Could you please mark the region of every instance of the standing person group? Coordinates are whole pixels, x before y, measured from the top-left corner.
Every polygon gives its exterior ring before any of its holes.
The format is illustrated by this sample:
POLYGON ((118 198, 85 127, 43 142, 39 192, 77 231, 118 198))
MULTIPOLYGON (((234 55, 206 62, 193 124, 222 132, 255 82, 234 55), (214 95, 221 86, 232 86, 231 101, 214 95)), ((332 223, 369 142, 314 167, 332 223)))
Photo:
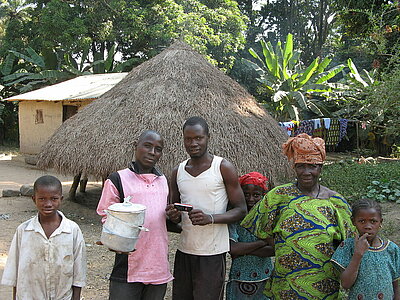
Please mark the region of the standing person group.
MULTIPOLYGON (((279 186, 267 192, 266 177, 256 172, 247 173, 239 178, 233 165, 224 158, 214 155, 208 151, 209 131, 207 122, 199 117, 191 117, 183 125, 184 146, 189 157, 173 170, 169 186, 166 177, 154 167, 162 155, 164 142, 159 133, 148 130, 140 135, 135 148, 135 160, 129 168, 112 173, 105 182, 97 213, 106 219, 105 210, 112 204, 122 202, 125 196, 133 196, 130 201, 147 206, 144 226, 151 230, 142 233, 134 251, 130 253, 116 253, 114 266, 110 277, 109 300, 133 299, 146 300, 164 300, 167 283, 173 280, 173 300, 223 300, 226 252, 230 252, 233 261, 226 294, 228 300, 255 299, 337 299, 340 283, 350 290, 350 299, 400 299, 398 284, 400 273, 400 251, 397 245, 378 236, 378 232, 383 220, 380 207, 366 199, 354 204, 352 214, 349 206, 342 196, 319 183, 319 178, 326 153, 323 140, 303 134, 288 140, 283 146, 284 154, 293 162, 297 181, 279 186), (181 224, 182 231, 174 265, 174 278, 169 271, 167 221, 181 224), (359 234, 352 239, 345 239, 355 232, 356 227, 359 234), (270 256, 275 256, 273 268, 270 256), (178 210, 179 204, 187 211, 178 210), (246 216, 246 204, 250 211, 246 216), (264 295, 260 292, 265 284, 264 295)), ((38 215, 20 225, 13 239, 3 277, 1 282, 14 287, 14 300, 33 299, 78 300, 86 279, 85 243, 78 225, 68 219, 58 210, 62 199, 61 182, 54 177, 45 175, 35 182, 33 200, 38 210, 38 215)))

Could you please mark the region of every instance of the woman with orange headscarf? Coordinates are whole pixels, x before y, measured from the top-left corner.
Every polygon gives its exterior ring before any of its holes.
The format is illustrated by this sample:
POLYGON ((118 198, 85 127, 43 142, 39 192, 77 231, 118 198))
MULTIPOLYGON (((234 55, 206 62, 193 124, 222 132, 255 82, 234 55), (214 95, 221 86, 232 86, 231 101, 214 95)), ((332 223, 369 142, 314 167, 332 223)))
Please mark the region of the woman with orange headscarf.
POLYGON ((349 205, 342 196, 326 187, 319 184, 319 178, 326 155, 324 141, 319 138, 312 138, 305 133, 290 139, 283 145, 283 152, 294 164, 297 181, 273 188, 250 212, 240 224, 259 238, 264 239, 273 238, 275 243, 275 261, 274 272, 271 278, 267 283, 264 293, 274 299, 337 299, 339 290, 339 274, 330 260, 338 244, 345 239, 353 230, 349 205))

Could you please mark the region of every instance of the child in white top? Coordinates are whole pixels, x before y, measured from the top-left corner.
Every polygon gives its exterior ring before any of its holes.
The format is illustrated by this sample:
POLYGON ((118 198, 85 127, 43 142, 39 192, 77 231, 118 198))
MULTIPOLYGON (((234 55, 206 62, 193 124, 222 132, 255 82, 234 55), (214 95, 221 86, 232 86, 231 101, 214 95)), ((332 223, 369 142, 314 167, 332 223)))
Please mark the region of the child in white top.
POLYGON ((74 222, 66 218, 58 209, 63 198, 61 182, 56 177, 46 175, 37 179, 34 184, 34 194, 32 198, 38 210, 38 214, 32 218, 19 225, 13 238, 1 283, 5 285, 13 286, 13 300, 20 300, 30 299, 35 300, 51 299, 62 300, 80 300, 81 288, 85 285, 86 275, 86 256, 84 240, 79 226, 74 222))

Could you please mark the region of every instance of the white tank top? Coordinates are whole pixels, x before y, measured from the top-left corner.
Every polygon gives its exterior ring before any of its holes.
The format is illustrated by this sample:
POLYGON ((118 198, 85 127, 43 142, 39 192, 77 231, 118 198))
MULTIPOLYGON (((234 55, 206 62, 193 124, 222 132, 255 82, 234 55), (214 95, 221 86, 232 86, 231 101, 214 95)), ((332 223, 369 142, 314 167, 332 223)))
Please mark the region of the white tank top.
MULTIPOLYGON (((213 156, 211 167, 195 177, 188 173, 185 169, 188 160, 180 163, 177 173, 177 183, 180 194, 181 203, 193 205, 194 208, 200 209, 207 214, 218 214, 225 213, 228 205, 228 198, 220 169, 221 162, 223 158, 217 156, 213 156)), ((182 232, 180 235, 180 243, 178 249, 184 253, 196 255, 212 255, 229 252, 229 236, 227 224, 211 224, 202 226, 196 225, 192 225, 187 213, 182 212, 182 232)))

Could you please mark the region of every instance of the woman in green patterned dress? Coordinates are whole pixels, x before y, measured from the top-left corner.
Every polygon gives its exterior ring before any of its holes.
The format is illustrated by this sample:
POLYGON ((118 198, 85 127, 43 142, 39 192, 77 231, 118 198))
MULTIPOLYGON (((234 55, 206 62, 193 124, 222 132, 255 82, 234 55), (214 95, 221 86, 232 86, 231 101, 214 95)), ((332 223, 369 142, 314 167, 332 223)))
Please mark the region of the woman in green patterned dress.
POLYGON ((354 230, 351 220, 350 207, 341 195, 319 184, 319 178, 326 155, 324 141, 319 138, 312 138, 305 133, 290 139, 283 145, 284 154, 294 162, 294 168, 297 178, 296 182, 279 186, 272 189, 250 212, 240 224, 261 239, 273 238, 275 243, 275 263, 274 272, 267 284, 264 293, 274 299, 286 299, 290 300, 301 299, 337 299, 339 290, 339 274, 330 260, 337 246, 354 230))

